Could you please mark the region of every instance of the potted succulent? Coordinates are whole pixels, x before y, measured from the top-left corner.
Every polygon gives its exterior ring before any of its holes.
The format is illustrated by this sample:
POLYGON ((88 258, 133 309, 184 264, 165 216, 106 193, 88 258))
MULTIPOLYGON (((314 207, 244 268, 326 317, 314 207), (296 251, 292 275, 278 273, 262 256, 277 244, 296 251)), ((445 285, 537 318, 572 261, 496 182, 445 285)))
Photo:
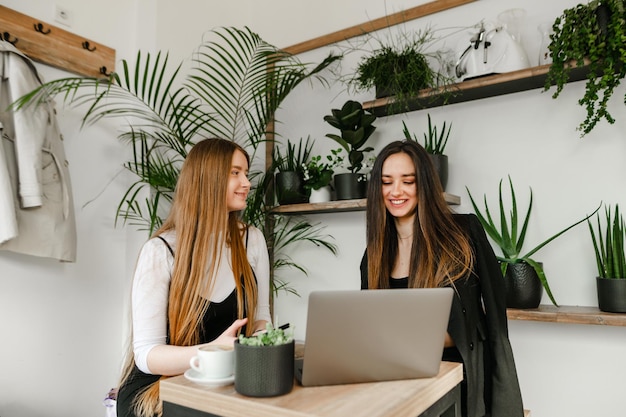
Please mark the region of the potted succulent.
POLYGON ((484 198, 485 214, 481 212, 467 187, 466 187, 471 203, 476 214, 487 234, 496 244, 502 252, 502 256, 496 256, 501 264, 502 273, 505 279, 505 284, 507 291, 507 307, 516 308, 535 308, 539 306, 541 299, 543 286, 553 305, 558 306, 548 283, 542 264, 530 257, 549 243, 577 225, 585 221, 599 210, 599 207, 590 215, 563 229, 524 254, 520 254, 524 244, 532 207, 533 197, 531 188, 530 193, 529 204, 520 229, 518 222, 518 210, 514 186, 509 175, 509 182, 511 197, 510 219, 507 219, 505 207, 502 196, 502 179, 499 184, 499 211, 500 222, 499 227, 494 221, 488 206, 486 196, 484 198))
POLYGON ((257 397, 266 397, 282 395, 291 391, 294 381, 294 363, 295 345, 293 336, 281 328, 274 328, 269 322, 264 332, 248 337, 241 335, 234 343, 235 359, 235 390, 242 395, 257 397))
POLYGON ((572 67, 588 65, 588 72, 584 95, 578 103, 586 109, 586 118, 577 128, 583 136, 590 132, 602 118, 613 124, 615 120, 607 109, 608 102, 615 90, 626 75, 626 18, 623 0, 593 0, 586 4, 579 4, 572 8, 564 10, 562 14, 555 19, 549 49, 552 60, 543 90, 549 90, 552 84, 557 86, 552 98, 557 98, 568 81, 572 67))
POLYGON ((417 97, 423 90, 437 87, 453 82, 452 78, 441 73, 432 68, 431 63, 439 62, 442 67, 442 53, 437 51, 433 52, 426 51, 428 47, 435 40, 434 31, 430 28, 410 32, 402 31, 392 38, 384 39, 373 37, 374 50, 363 56, 357 65, 354 75, 348 79, 348 85, 352 86, 357 91, 367 91, 375 88, 375 98, 394 96, 389 105, 403 111, 408 109, 408 99, 417 97))
POLYGON ((307 160, 309 160, 313 145, 309 137, 305 142, 300 141, 297 145, 288 140, 286 147, 285 154, 281 153, 280 147, 274 147, 273 166, 276 172, 275 179, 275 190, 278 203, 282 205, 287 204, 295 204, 308 202, 310 192, 310 188, 305 188, 304 169, 307 160))
POLYGON ((331 200, 331 182, 334 174, 334 170, 343 162, 343 157, 340 155, 343 149, 340 148, 332 150, 330 155, 326 155, 325 161, 320 154, 311 158, 303 167, 304 187, 310 191, 309 203, 327 202, 331 200))
POLYGON ((367 178, 365 174, 360 173, 364 162, 366 152, 372 151, 373 147, 363 147, 376 128, 372 123, 376 120, 376 116, 363 109, 361 103, 349 100, 344 103, 341 109, 331 109, 331 115, 324 116, 324 120, 332 126, 340 130, 340 135, 334 134, 329 134, 325 136, 337 141, 348 154, 349 173, 336 174, 334 178, 336 191, 338 200, 364 198, 365 196, 367 178))
POLYGON ((594 248, 598 272, 596 280, 599 309, 607 312, 626 313, 626 253, 624 245, 626 238, 626 225, 617 204, 612 215, 610 207, 605 208, 605 224, 602 228, 599 213, 597 217, 597 228, 595 232, 590 220, 588 222, 589 228, 594 248))
MULTIPOLYGON (((423 134, 424 142, 422 145, 429 154, 437 172, 444 192, 447 186, 448 174, 448 157, 444 153, 450 133, 452 125, 447 126, 445 120, 439 133, 437 127, 432 125, 430 114, 428 114, 428 131, 423 134)), ((407 140, 413 140, 419 143, 418 137, 410 132, 403 120, 403 134, 407 140)))

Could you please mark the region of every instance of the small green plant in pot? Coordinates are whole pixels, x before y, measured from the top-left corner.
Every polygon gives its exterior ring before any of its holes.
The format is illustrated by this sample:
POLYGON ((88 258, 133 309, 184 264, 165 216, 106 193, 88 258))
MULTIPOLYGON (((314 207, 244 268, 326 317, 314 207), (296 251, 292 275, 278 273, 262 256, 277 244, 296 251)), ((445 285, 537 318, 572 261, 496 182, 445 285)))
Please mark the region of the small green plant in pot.
POLYGON ((429 154, 437 172, 443 189, 446 189, 448 178, 448 157, 444 153, 451 130, 452 124, 448 125, 444 122, 439 133, 437 127, 432 124, 430 114, 428 114, 428 131, 423 134, 424 140, 423 145, 418 139, 417 135, 411 133, 403 120, 403 133, 406 140, 412 140, 421 144, 429 154))
POLYGON ((548 283, 542 264, 531 257, 542 248, 569 230, 588 219, 599 210, 599 207, 590 215, 563 229, 524 254, 521 252, 524 244, 529 223, 533 200, 532 188, 530 194, 528 207, 520 229, 517 202, 513 184, 509 175, 509 181, 511 201, 510 218, 507 219, 507 210, 503 200, 502 179, 499 184, 499 226, 493 219, 487 203, 486 195, 484 198, 485 211, 483 215, 467 187, 466 187, 471 203, 476 214, 487 234, 502 251, 502 255, 497 257, 501 264, 502 273, 505 278, 505 285, 507 289, 507 306, 514 308, 535 308, 539 305, 541 298, 541 285, 544 288, 552 303, 558 306, 548 283), (540 284, 538 289, 530 289, 520 286, 516 277, 506 273, 511 267, 515 272, 519 267, 525 275, 519 281, 532 285, 535 280, 531 279, 528 274, 532 272, 519 265, 527 265, 536 274, 540 284))
POLYGON ((552 63, 549 69, 544 89, 549 90, 554 83, 556 88, 552 98, 557 98, 568 81, 572 67, 588 65, 588 72, 584 95, 577 102, 586 109, 586 118, 577 128, 583 136, 587 134, 603 119, 612 124, 616 121, 607 110, 608 103, 615 90, 626 75, 626 14, 623 0, 593 0, 586 4, 579 4, 572 8, 564 10, 562 14, 555 19, 549 47, 552 63))
POLYGON ((626 239, 626 225, 616 203, 613 213, 610 206, 605 208, 605 225, 601 225, 600 215, 598 214, 595 232, 592 222, 588 220, 588 224, 594 249, 598 273, 596 278, 599 309, 603 311, 621 313, 626 313, 626 253, 624 243, 626 239))
POLYGON ((367 180, 365 175, 360 173, 363 166, 366 152, 372 151, 373 147, 364 147, 367 141, 376 129, 372 122, 376 121, 376 116, 363 109, 361 103, 349 100, 344 103, 341 109, 331 109, 331 115, 324 116, 324 120, 332 126, 340 130, 340 135, 334 134, 329 134, 325 136, 337 141, 348 154, 349 173, 335 175, 335 186, 338 200, 361 198, 365 197, 366 184, 367 180))
POLYGON ((295 345, 292 333, 280 328, 275 328, 268 323, 265 332, 248 337, 241 335, 234 343, 235 357, 235 390, 242 395, 257 397, 268 397, 286 394, 291 391, 294 381, 294 363, 295 345))
POLYGON ((310 195, 309 202, 313 203, 320 202, 330 201, 331 197, 331 184, 335 169, 344 161, 341 155, 342 149, 338 148, 339 149, 331 150, 331 154, 324 158, 320 155, 313 156, 303 167, 304 183, 304 187, 310 191, 310 195))
POLYGON ((313 142, 309 138, 304 142, 300 140, 297 145, 288 140, 284 155, 277 145, 274 149, 274 157, 273 168, 276 172, 275 181, 275 187, 277 200, 279 204, 291 204, 304 203, 308 201, 310 190, 305 187, 304 172, 304 166, 309 159, 312 151, 313 142))

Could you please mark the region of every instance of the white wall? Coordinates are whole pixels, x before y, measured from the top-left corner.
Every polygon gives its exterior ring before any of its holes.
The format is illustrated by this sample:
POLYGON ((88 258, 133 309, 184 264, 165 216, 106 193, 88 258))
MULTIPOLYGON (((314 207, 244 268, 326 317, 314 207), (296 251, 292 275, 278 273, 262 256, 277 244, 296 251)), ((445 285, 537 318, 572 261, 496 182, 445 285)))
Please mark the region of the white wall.
MULTIPOLYGON (((117 383, 121 359, 130 274, 140 242, 147 236, 124 227, 113 228, 115 210, 129 179, 128 175, 118 175, 122 170, 122 163, 129 158, 129 150, 116 140, 116 126, 106 124, 80 129, 81 111, 59 107, 58 116, 70 169, 76 215, 78 244, 77 263, 69 263, 0 251, 0 332, 2 336, 0 347, 0 416, 7 417, 80 417, 105 415, 102 401, 109 389, 117 383)), ((117 60, 134 56, 139 45, 150 46, 141 37, 150 26, 144 26, 137 11, 142 2, 114 0, 105 4, 96 1, 66 0, 58 2, 73 13, 73 26, 67 29, 54 21, 54 3, 46 0, 2 0, 2 5, 60 27, 116 49, 117 60)), ((46 80, 73 75, 44 65, 37 65, 46 80)), ((142 13, 151 10, 142 6, 142 13)))
MULTIPOLYGON (((428 112, 436 122, 453 122, 453 132, 447 150, 451 169, 448 191, 462 197, 462 204, 454 209, 460 212, 472 212, 465 186, 480 198, 487 192, 492 205, 496 203, 498 181, 510 174, 517 188, 519 204, 527 204, 528 186, 534 191, 534 212, 527 240, 527 250, 595 209, 600 202, 626 204, 623 184, 626 177, 626 122, 623 117, 625 87, 620 86, 609 108, 619 120, 612 126, 604 122, 582 140, 574 128, 583 120, 584 111, 576 102, 583 93, 584 82, 569 84, 558 100, 553 100, 549 94, 536 90, 378 119, 372 143, 378 149, 390 140, 402 138, 402 120, 419 132, 424 131, 428 112)), ((619 375, 626 369, 626 361, 621 353, 626 345, 626 333, 623 328, 531 322, 510 322, 510 335, 516 356, 525 406, 537 417, 560 416, 623 415, 626 404, 623 394, 626 384, 619 375)), ((290 280, 302 297, 279 294, 276 310, 281 322, 296 323, 296 336, 302 338, 305 332, 306 298, 311 290, 359 288, 358 266, 365 246, 364 213, 311 214, 309 220, 327 225, 326 231, 335 237, 340 249, 338 258, 307 246, 299 248, 290 255, 309 269, 308 278, 294 272, 290 280)), ((595 281, 596 273, 588 229, 582 224, 540 251, 535 258, 543 262, 557 301, 564 305, 596 306, 595 281)), ((337 146, 323 135, 334 131, 321 118, 349 98, 371 100, 372 92, 349 96, 337 85, 329 91, 305 86, 290 98, 278 117, 283 124, 280 130, 284 137, 293 140, 310 135, 317 140, 318 150, 323 153, 337 146)), ((417 28, 432 22, 436 27, 465 26, 482 18, 495 19, 498 13, 512 7, 524 7, 528 13, 528 29, 524 32, 530 59, 537 57, 539 34, 535 26, 546 20, 552 20, 564 9, 579 1, 524 1, 483 0, 406 25, 417 28)), ((364 21, 356 10, 342 15, 345 27, 364 21)), ((304 60, 319 60, 329 49, 302 54, 304 60)), ((344 71, 350 71, 356 61, 356 56, 341 64, 344 71)), ((372 2, 359 2, 359 8, 366 9, 372 2)), ((291 45, 299 40, 287 40, 283 45, 291 45)), ((320 15, 329 9, 319 5, 320 15)))
MULTIPOLYGON (((79 262, 69 264, 0 252, 0 330, 4 336, 0 351, 2 370, 0 377, 0 413, 1 417, 67 416, 78 417, 104 415, 101 398, 116 381, 124 336, 128 285, 139 245, 145 236, 126 228, 113 229, 113 214, 125 184, 123 178, 115 181, 100 197, 85 207, 119 170, 128 153, 116 140, 114 126, 99 126, 79 131, 76 111, 64 110, 60 115, 72 176, 79 231, 79 262)), ((626 175, 626 127, 623 119, 612 126, 603 123, 582 140, 574 129, 585 115, 575 101, 583 94, 582 83, 570 84, 558 101, 537 90, 379 119, 372 144, 378 148, 401 135, 401 120, 420 132, 429 112, 435 121, 453 121, 453 133, 448 148, 451 170, 448 191, 462 197, 458 212, 471 212, 464 186, 480 197, 484 193, 494 196, 499 179, 511 174, 518 190, 520 203, 526 203, 526 190, 531 185, 536 199, 528 244, 536 243, 594 209, 601 200, 626 205, 622 184, 626 175)), ((117 49, 117 57, 134 60, 137 49, 169 49, 172 61, 185 60, 199 43, 204 32, 216 26, 247 26, 277 46, 287 46, 421 3, 426 1, 336 1, 296 2, 288 0, 226 2, 118 0, 104 4, 93 1, 65 0, 59 3, 75 11, 73 31, 117 49)), ((620 375, 626 368, 623 352, 626 336, 623 328, 526 322, 509 323, 526 407, 532 409, 534 417, 621 416, 626 405, 623 392, 626 385, 620 375)), ((327 226, 326 231, 334 237, 341 251, 337 257, 309 247, 296 248, 291 255, 309 269, 308 278, 294 272, 284 274, 302 297, 281 293, 275 306, 281 322, 295 323, 298 337, 304 336, 307 294, 316 289, 359 288, 358 266, 364 249, 364 212, 311 215, 309 219, 327 226)), ((565 305, 595 305, 594 269, 588 233, 582 225, 539 252, 558 302, 565 305)), ((293 140, 310 135, 316 139, 320 154, 337 146, 323 136, 333 131, 321 118, 347 99, 370 100, 371 94, 348 96, 340 85, 326 91, 318 86, 303 85, 280 112, 280 133, 293 140)), ((532 49, 536 23, 553 18, 577 0, 483 0, 406 25, 467 26, 482 18, 492 19, 509 7, 525 7, 528 13, 527 41, 532 49)), ((0 4, 53 23, 53 3, 43 0, 0 0, 0 4)), ((610 107, 617 118, 624 113, 622 85, 610 107)), ((302 54, 303 61, 318 61, 328 49, 302 54)), ((348 72, 356 60, 353 55, 341 67, 348 72)), ((48 79, 61 74, 48 68, 43 68, 48 79)))

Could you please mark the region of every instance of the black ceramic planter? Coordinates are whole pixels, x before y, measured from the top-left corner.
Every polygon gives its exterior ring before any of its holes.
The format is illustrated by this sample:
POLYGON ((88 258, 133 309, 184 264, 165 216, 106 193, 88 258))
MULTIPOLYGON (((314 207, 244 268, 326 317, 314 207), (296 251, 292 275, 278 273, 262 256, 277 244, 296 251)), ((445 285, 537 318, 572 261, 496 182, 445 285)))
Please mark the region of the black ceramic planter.
POLYGON ((438 175, 443 190, 445 191, 447 186, 448 178, 448 159, 447 155, 437 154, 430 154, 431 160, 438 175))
POLYGON ((626 313, 626 279, 614 279, 597 277, 597 284, 598 306, 601 311, 619 313, 626 313))
POLYGON ((274 346, 253 346, 243 345, 236 341, 234 345, 235 355, 235 390, 240 394, 253 397, 268 397, 286 394, 292 390, 294 382, 294 341, 286 344, 274 346))
POLYGON ((528 309, 537 308, 540 304, 543 293, 543 286, 537 274, 532 266, 524 262, 517 263, 509 263, 504 277, 506 292, 506 304, 508 308, 528 309))
POLYGON ((297 172, 286 171, 288 172, 280 172, 275 175, 275 188, 278 202, 280 205, 305 203, 308 202, 308 195, 304 187, 303 181, 297 172))
POLYGON ((340 200, 361 199, 366 197, 367 185, 367 178, 365 174, 349 173, 342 173, 334 175, 334 184, 336 192, 336 199, 340 200))

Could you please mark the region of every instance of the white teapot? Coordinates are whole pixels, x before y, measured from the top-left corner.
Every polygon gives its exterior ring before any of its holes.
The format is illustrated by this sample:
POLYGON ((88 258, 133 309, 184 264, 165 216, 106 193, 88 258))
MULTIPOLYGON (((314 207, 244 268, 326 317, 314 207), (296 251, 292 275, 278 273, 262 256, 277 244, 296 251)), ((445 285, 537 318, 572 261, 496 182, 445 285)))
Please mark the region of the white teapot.
POLYGON ((481 22, 478 28, 474 28, 467 32, 465 40, 461 44, 455 69, 455 74, 461 81, 482 76, 519 70, 530 67, 529 60, 525 51, 521 44, 513 38, 503 25, 499 25, 489 22, 481 22))

